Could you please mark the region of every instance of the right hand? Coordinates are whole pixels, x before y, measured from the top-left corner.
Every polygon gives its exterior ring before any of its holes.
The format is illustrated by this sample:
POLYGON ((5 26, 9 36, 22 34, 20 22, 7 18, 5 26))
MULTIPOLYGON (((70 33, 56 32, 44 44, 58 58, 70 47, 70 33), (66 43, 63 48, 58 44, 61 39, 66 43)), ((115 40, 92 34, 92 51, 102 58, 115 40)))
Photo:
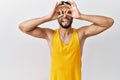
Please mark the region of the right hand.
POLYGON ((50 19, 50 20, 54 20, 60 18, 62 16, 62 12, 59 8, 60 4, 57 2, 52 12, 48 15, 50 19))

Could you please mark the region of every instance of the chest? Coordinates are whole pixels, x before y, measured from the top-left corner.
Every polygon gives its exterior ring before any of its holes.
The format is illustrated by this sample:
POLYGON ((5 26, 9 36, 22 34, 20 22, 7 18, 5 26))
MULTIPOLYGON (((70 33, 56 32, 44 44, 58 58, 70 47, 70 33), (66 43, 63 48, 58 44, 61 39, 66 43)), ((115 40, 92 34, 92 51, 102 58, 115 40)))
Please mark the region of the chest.
POLYGON ((70 42, 72 38, 72 34, 65 36, 59 35, 59 38, 61 41, 62 42, 65 44, 69 44, 69 42, 70 42))

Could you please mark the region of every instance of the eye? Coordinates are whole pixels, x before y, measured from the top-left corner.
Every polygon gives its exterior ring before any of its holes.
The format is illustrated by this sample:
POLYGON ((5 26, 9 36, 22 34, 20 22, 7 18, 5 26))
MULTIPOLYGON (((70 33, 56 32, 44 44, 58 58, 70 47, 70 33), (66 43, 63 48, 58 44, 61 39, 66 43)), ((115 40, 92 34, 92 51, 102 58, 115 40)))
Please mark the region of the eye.
POLYGON ((60 15, 60 12, 57 12, 58 15, 60 15))
POLYGON ((68 11, 68 14, 71 14, 71 11, 68 11))

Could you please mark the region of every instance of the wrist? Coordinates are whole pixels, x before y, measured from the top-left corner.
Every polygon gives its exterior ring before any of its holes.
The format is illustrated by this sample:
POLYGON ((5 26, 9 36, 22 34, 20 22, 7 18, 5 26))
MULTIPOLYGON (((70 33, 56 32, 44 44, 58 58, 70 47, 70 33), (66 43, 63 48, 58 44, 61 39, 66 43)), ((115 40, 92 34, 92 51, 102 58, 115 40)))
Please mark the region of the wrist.
POLYGON ((52 14, 49 14, 45 17, 50 21, 55 20, 51 15, 52 14))
POLYGON ((51 19, 50 15, 47 15, 43 17, 48 21, 51 21, 51 19))
POLYGON ((83 18, 82 19, 83 14, 80 14, 77 19, 82 20, 83 18))

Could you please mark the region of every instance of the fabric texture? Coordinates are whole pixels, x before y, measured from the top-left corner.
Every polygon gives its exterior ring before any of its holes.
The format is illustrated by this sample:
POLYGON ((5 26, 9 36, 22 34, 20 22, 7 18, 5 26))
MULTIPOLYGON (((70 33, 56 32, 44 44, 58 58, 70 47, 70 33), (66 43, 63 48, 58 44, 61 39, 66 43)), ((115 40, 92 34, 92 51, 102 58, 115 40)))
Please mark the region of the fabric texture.
POLYGON ((68 44, 65 44, 60 38, 59 32, 58 29, 56 29, 52 38, 52 47, 51 62, 50 78, 50 80, 81 80, 81 55, 80 44, 77 31, 75 30, 77 29, 72 28, 73 30, 72 36, 68 44))

